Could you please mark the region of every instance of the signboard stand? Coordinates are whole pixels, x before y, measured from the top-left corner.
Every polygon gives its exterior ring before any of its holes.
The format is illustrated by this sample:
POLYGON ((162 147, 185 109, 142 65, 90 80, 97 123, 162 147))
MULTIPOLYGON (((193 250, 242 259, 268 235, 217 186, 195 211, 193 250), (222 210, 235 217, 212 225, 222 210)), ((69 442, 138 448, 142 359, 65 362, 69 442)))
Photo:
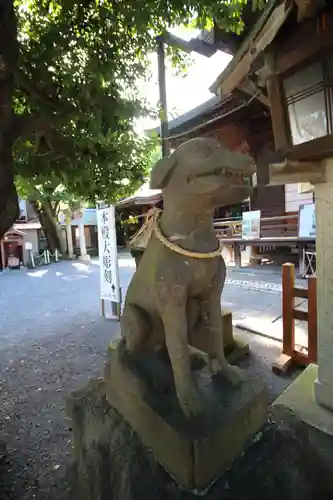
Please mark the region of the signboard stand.
MULTIPOLYGON (((304 204, 300 205, 299 209, 298 228, 298 238, 313 238, 315 241, 316 235, 316 227, 315 204, 314 203, 310 204, 304 204)), ((300 274, 303 279, 309 276, 314 276, 316 272, 316 255, 315 246, 311 250, 311 244, 309 248, 303 248, 302 261, 300 267, 300 274)))
POLYGON ((108 319, 120 320, 121 296, 119 282, 118 259, 115 220, 115 210, 114 206, 106 206, 101 204, 97 209, 98 239, 100 270, 100 279, 101 293, 100 297, 101 305, 101 312, 102 316, 108 319), (108 301, 111 306, 110 314, 107 314, 106 305, 108 301))
POLYGON ((242 240, 251 239, 260 239, 260 223, 261 213, 260 209, 255 211, 243 212, 242 217, 242 240))
POLYGON ((114 302, 111 301, 106 301, 106 300, 102 298, 100 299, 101 303, 101 314, 104 318, 109 319, 110 317, 107 312, 106 303, 110 302, 111 306, 111 319, 119 319, 121 314, 121 304, 114 302))

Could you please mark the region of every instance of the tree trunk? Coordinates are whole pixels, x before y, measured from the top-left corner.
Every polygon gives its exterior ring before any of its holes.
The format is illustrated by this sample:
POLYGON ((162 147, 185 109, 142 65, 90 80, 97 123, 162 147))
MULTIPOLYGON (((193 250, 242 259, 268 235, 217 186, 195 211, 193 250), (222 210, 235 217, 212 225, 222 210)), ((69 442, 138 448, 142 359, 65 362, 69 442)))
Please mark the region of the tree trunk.
POLYGON ((29 200, 33 206, 38 217, 46 237, 50 251, 54 252, 57 248, 63 255, 67 253, 66 244, 59 223, 53 215, 51 201, 47 200, 43 200, 43 202, 34 200, 29 200))
POLYGON ((59 222, 56 215, 56 211, 52 207, 52 202, 48 200, 45 200, 42 205, 45 217, 49 220, 50 226, 52 226, 55 233, 58 244, 57 248, 62 254, 66 254, 67 252, 66 244, 64 234, 62 230, 59 222))
POLYGON ((13 0, 1 0, 0 13, 0 239, 10 229, 19 216, 19 210, 17 194, 14 182, 14 170, 12 150, 14 140, 12 99, 14 84, 14 70, 16 66, 17 56, 17 43, 16 22, 13 5, 13 0))

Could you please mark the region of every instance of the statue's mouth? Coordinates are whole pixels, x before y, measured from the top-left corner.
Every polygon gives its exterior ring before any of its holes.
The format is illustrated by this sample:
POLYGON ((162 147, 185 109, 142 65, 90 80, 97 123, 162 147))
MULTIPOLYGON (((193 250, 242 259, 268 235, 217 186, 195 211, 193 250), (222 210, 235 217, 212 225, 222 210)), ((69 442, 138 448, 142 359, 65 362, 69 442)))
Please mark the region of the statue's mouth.
POLYGON ((205 178, 217 179, 226 178, 229 184, 238 186, 251 185, 251 174, 243 170, 224 167, 218 167, 206 172, 200 173, 195 173, 189 176, 188 181, 190 183, 194 182, 196 179, 205 178))

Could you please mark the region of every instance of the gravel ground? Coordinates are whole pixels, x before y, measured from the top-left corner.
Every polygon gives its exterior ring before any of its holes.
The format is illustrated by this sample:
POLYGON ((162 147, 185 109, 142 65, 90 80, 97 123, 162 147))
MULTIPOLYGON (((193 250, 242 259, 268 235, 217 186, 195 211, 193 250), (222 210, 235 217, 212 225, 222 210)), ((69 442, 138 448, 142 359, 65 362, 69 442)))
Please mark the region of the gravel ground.
MULTIPOLYGON (((0 277, 0 435, 7 448, 7 461, 5 465, 0 445, 0 500, 63 500, 66 495, 66 467, 71 457, 71 441, 70 424, 65 414, 65 400, 68 393, 85 385, 89 378, 99 377, 102 373, 107 345, 118 330, 117 324, 99 317, 99 269, 96 261, 88 265, 76 262, 64 262, 32 271, 16 271, 3 273, 0 277)), ((237 314, 243 317, 251 310, 258 315, 263 313, 264 309, 277 311, 280 303, 279 291, 279 276, 269 273, 239 273, 235 270, 230 273, 224 296, 224 302, 233 308, 238 307, 237 314)), ((271 364, 280 351, 279 344, 254 336, 248 336, 253 354, 240 365, 261 374, 269 386, 270 398, 275 400, 292 378, 279 378, 271 373, 271 364)), ((125 291, 134 270, 133 261, 125 255, 120 259, 120 275, 122 287, 125 291)))

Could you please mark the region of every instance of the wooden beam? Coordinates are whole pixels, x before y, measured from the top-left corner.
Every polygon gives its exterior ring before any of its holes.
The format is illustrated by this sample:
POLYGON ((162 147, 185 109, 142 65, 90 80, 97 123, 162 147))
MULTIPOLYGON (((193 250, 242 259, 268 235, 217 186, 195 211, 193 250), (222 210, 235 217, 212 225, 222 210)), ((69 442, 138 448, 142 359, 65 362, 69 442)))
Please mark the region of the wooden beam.
POLYGON ((321 15, 322 19, 309 21, 295 27, 289 37, 281 41, 281 45, 277 47, 277 55, 275 69, 275 74, 282 74, 290 70, 293 71, 293 67, 308 63, 306 62, 312 59, 310 58, 321 57, 333 44, 332 38, 333 12, 324 11, 321 15))
POLYGON ((298 8, 297 19, 298 22, 302 22, 303 20, 315 17, 319 11, 319 10, 325 6, 325 1, 323 0, 294 0, 294 1, 298 8))
POLYGON ((5 268, 5 249, 4 242, 3 238, 0 238, 0 246, 1 262, 2 270, 6 269, 5 268))
POLYGON ((289 122, 286 114, 285 101, 280 79, 276 75, 267 80, 267 88, 271 111, 272 123, 275 145, 276 150, 287 150, 290 145, 289 122))
POLYGON ((256 96, 256 100, 257 99, 268 108, 270 108, 270 102, 268 97, 264 95, 263 90, 258 87, 252 81, 247 78, 245 78, 243 82, 239 85, 237 90, 241 91, 248 95, 252 96, 256 96))
POLYGON ((324 181, 324 169, 321 162, 301 162, 285 160, 284 162, 277 164, 270 164, 269 169, 270 184, 274 185, 294 183, 310 182, 312 183, 324 181))

